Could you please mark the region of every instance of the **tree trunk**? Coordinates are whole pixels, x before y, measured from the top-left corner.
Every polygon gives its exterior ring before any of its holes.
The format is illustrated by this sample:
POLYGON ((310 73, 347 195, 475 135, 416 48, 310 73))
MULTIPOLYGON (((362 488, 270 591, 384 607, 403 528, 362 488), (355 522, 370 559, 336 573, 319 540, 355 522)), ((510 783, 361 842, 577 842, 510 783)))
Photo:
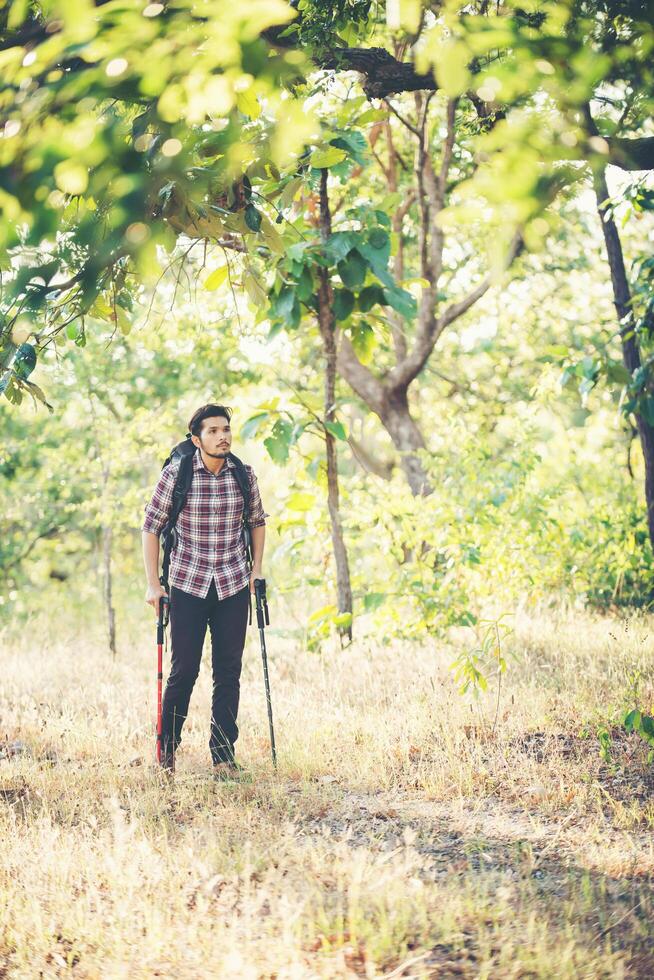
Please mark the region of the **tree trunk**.
MULTIPOLYGON (((619 323, 622 346, 623 362, 630 375, 642 365, 638 341, 635 331, 630 291, 618 229, 606 203, 609 196, 606 180, 606 170, 602 169, 594 174, 594 185, 611 275, 615 307, 619 323)), ((637 426, 645 465, 645 492, 647 511, 647 519, 650 541, 654 549, 654 429, 640 414, 636 414, 637 426)))
MULTIPOLYGON (((111 565, 113 528, 110 523, 102 525, 103 549, 103 572, 104 598, 107 617, 108 641, 112 658, 116 658, 116 637, 115 612, 112 602, 112 569, 111 565)), ((103 498, 106 498, 109 480, 109 466, 103 462, 102 472, 103 482, 103 498)))
MULTIPOLYGON (((332 542, 336 567, 338 606, 339 615, 350 614, 349 625, 339 627, 340 640, 345 636, 352 641, 352 595, 347 551, 344 540, 339 508, 339 490, 336 445, 336 440, 332 433, 325 429, 328 490, 328 506, 330 517, 332 542)), ((335 418, 335 396, 337 351, 336 346, 335 323, 332 306, 332 292, 327 268, 319 267, 318 273, 319 283, 318 297, 319 311, 319 326, 325 348, 325 401, 324 416, 325 422, 333 422, 335 418)), ((320 191, 320 227, 321 238, 324 243, 331 233, 331 221, 327 185, 327 169, 322 169, 320 191)))
POLYGON ((423 436, 417 424, 411 415, 408 403, 408 386, 388 394, 381 407, 381 420, 400 455, 401 464, 413 495, 428 496, 432 491, 428 476, 415 451, 426 448, 423 436))

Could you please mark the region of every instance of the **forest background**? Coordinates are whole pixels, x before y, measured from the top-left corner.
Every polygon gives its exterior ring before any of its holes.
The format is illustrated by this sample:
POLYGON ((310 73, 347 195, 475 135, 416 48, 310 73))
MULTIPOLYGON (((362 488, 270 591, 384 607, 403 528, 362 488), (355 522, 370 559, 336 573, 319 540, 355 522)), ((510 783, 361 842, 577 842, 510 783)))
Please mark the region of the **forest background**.
MULTIPOLYGON (((224 4, 96 2, 3 4, 0 36, 1 104, 0 172, 2 303, 0 329, 0 625, 16 652, 36 628, 82 638, 116 666, 148 658, 154 638, 140 550, 141 518, 162 464, 196 407, 211 400, 233 406, 234 451, 256 470, 269 519, 264 565, 273 615, 269 644, 338 668, 348 651, 438 665, 461 694, 480 697, 495 738, 504 671, 534 689, 524 624, 567 615, 565 630, 616 630, 636 618, 645 631, 634 656, 586 699, 584 717, 565 711, 566 727, 593 733, 595 754, 606 763, 617 729, 641 735, 646 772, 654 744, 648 615, 651 606, 654 523, 653 65, 654 31, 646 2, 422 3, 418 0, 252 1, 230 10, 224 4)), ((288 771, 325 761, 294 743, 287 729, 288 771)), ((372 958, 394 967, 410 948, 405 934, 372 958)), ((529 795, 555 809, 566 796, 560 789, 529 795)), ((651 808, 620 819, 627 828, 651 823, 651 808)), ((560 675, 556 690, 575 698, 576 684, 560 675)), ((413 733, 400 751, 424 758, 413 733)), ((562 718, 539 703, 539 724, 562 718)))
POLYGON ((510 8, 492 15, 484 7, 460 17, 454 4, 440 16, 418 5, 299 4, 299 19, 277 4, 254 4, 228 26, 256 68, 249 31, 255 23, 278 45, 258 77, 241 65, 202 65, 215 88, 200 91, 201 71, 188 74, 163 58, 187 7, 62 23, 47 44, 68 42, 67 32, 98 49, 104 69, 87 58, 61 74, 43 74, 49 57, 62 58, 31 40, 27 56, 19 45, 21 4, 6 15, 17 39, 3 51, 6 64, 16 69, 15 111, 6 95, 2 616, 24 616, 43 601, 87 610, 94 621, 123 609, 141 592, 138 534, 144 504, 164 458, 196 405, 214 398, 233 405, 239 450, 259 469, 271 517, 266 574, 280 597, 304 612, 293 621, 301 633, 347 628, 353 614, 363 629, 416 637, 452 624, 468 624, 544 598, 599 604, 648 603, 651 559, 642 430, 654 420, 649 375, 652 189, 645 161, 626 158, 625 146, 646 155, 651 35, 637 19, 607 9, 536 4, 533 13, 510 8), (338 55, 342 68, 385 38, 389 63, 282 79, 297 70, 299 40, 311 44, 316 65, 338 55), (419 69, 441 60, 443 81, 392 78, 406 45, 413 42, 419 69), (615 256, 608 262, 599 204, 624 254, 627 296, 616 295, 615 256), (140 73, 129 54, 154 31, 162 61, 140 73), (211 115, 210 100, 223 98, 223 115, 211 115), (602 56, 589 59, 586 44, 594 39, 602 56), (320 223, 321 194, 332 229, 320 223))

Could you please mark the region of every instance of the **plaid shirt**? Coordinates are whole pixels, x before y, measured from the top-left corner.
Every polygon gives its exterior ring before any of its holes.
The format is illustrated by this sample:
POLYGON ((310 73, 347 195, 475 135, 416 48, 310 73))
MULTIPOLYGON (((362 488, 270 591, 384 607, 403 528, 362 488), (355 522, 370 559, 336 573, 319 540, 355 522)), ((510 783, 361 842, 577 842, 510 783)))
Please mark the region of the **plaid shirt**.
MULTIPOLYGON (((227 457, 218 475, 207 470, 198 447, 193 456, 193 479, 184 505, 177 520, 178 545, 171 553, 169 576, 170 585, 200 598, 206 597, 214 579, 219 600, 233 595, 245 587, 249 581, 246 553, 242 532, 243 497, 235 473, 235 463, 227 457)), ((179 461, 175 460, 163 469, 150 501, 146 506, 142 530, 160 535, 168 519, 179 461)), ((250 527, 263 526, 269 514, 264 512, 255 473, 250 464, 244 464, 250 480, 250 527)))

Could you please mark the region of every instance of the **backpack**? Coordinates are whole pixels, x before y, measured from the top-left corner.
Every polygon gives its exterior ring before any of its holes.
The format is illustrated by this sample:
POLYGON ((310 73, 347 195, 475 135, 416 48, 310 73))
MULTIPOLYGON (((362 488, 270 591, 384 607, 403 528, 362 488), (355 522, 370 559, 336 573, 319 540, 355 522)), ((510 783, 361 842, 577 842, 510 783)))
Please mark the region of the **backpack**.
MULTIPOLYGON (((171 551, 177 546, 178 540, 176 524, 179 515, 184 506, 193 479, 193 458, 196 448, 191 439, 189 432, 186 439, 175 446, 163 464, 162 469, 179 458, 180 463, 173 492, 172 506, 168 520, 161 533, 163 544, 163 565, 159 583, 169 592, 168 576, 171 551)), ((235 475, 243 497, 242 529, 249 569, 252 564, 252 544, 250 527, 248 523, 250 507, 250 486, 248 474, 242 461, 231 452, 227 455, 235 465, 235 475)))

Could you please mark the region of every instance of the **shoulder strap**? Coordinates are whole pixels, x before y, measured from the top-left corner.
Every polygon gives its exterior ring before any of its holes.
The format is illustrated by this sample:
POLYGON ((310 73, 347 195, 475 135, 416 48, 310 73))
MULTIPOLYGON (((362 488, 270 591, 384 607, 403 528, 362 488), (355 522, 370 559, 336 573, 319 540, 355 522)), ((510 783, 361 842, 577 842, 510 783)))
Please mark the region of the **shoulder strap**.
POLYGON ((243 497, 242 531, 246 552, 248 566, 251 570, 253 558, 251 529, 249 525, 250 503, 250 483, 248 473, 242 461, 231 452, 229 456, 235 465, 235 475, 243 497))
POLYGON ((243 521, 249 520, 250 502, 250 483, 248 474, 244 464, 239 458, 230 452, 229 457, 235 465, 235 475, 243 497, 244 504, 243 521))
POLYGON ((173 449, 164 466, 178 458, 180 462, 173 491, 171 509, 168 520, 162 532, 161 537, 164 543, 162 573, 159 580, 168 592, 168 578, 171 552, 176 543, 177 537, 175 527, 179 514, 183 508, 192 482, 193 474, 193 456, 196 448, 189 438, 180 443, 173 449))

